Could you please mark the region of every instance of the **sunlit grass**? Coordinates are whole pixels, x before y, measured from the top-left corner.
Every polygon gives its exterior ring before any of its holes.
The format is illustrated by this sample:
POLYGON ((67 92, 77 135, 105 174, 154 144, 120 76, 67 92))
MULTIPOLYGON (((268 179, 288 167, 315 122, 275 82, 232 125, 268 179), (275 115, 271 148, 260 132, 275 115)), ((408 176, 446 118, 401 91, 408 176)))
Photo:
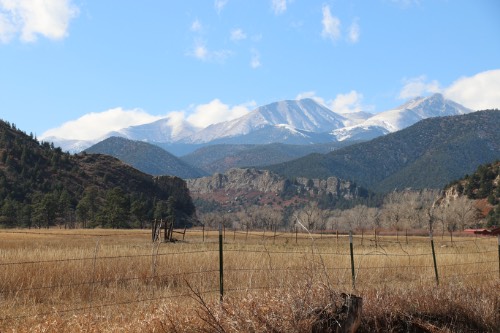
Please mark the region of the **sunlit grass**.
MULTIPOLYGON (((376 243, 373 235, 354 236, 354 260, 355 280, 353 285, 349 240, 346 235, 314 235, 289 233, 237 232, 226 230, 224 244, 224 284, 225 304, 233 309, 231 313, 219 307, 219 255, 218 232, 187 231, 183 240, 175 243, 151 243, 151 232, 147 230, 5 230, 0 232, 0 331, 13 329, 29 331, 37 326, 39 330, 81 331, 82 325, 100 331, 124 329, 128 331, 159 330, 189 331, 196 325, 207 325, 193 296, 199 294, 207 301, 228 330, 235 329, 232 325, 254 307, 261 306, 285 320, 290 320, 291 313, 278 313, 285 311, 298 311, 290 301, 298 297, 304 298, 304 312, 312 303, 327 300, 312 296, 326 291, 336 293, 354 293, 364 298, 364 325, 375 325, 376 319, 401 320, 405 315, 432 312, 443 321, 462 311, 480 315, 477 319, 484 329, 493 328, 498 323, 499 283, 497 240, 492 238, 455 237, 452 243, 449 238, 435 238, 435 246, 439 278, 439 286, 435 277, 430 240, 426 237, 379 236, 376 243)), ((181 240, 183 234, 173 234, 181 240)), ((295 325, 307 325, 306 320, 295 325)))

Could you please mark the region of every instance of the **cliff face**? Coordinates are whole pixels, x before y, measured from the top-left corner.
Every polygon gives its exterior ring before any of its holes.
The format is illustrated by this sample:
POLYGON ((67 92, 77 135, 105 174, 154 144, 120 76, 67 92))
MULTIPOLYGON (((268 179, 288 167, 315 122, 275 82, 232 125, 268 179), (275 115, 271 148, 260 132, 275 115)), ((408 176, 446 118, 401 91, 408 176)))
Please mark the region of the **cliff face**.
POLYGON ((251 191, 282 193, 285 183, 285 179, 269 171, 264 171, 253 169, 229 169, 225 174, 217 173, 213 175, 214 176, 187 180, 187 185, 191 193, 207 194, 218 190, 251 191))
POLYGON ((253 192, 272 193, 278 195, 284 194, 283 192, 299 194, 307 192, 312 196, 331 195, 335 197, 341 197, 345 199, 354 199, 358 194, 358 189, 352 182, 341 180, 335 177, 330 177, 324 180, 299 177, 293 183, 285 178, 267 170, 250 169, 231 169, 223 174, 217 173, 210 177, 206 177, 194 179, 190 179, 186 181, 191 194, 207 195, 211 193, 232 192, 253 192))
POLYGON ((354 184, 350 181, 342 180, 336 177, 329 177, 325 180, 326 179, 311 179, 300 177, 296 179, 299 187, 302 187, 310 192, 310 194, 327 195, 332 195, 335 197, 341 197, 348 200, 354 199, 358 194, 358 190, 354 184))

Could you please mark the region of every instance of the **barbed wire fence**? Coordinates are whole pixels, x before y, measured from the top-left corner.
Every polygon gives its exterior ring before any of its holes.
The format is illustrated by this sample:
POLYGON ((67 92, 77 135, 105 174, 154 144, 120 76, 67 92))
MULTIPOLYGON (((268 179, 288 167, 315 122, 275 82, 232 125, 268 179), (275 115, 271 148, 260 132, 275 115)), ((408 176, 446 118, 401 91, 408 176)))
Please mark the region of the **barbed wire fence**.
POLYGON ((111 233, 77 233, 25 231, 16 231, 11 233, 38 235, 66 236, 97 239, 93 255, 80 257, 44 259, 20 261, 9 261, 0 257, 0 271, 19 271, 29 275, 20 283, 11 286, 4 278, 0 283, 0 324, 29 317, 85 312, 111 307, 188 298, 193 296, 187 285, 196 286, 198 294, 222 298, 229 293, 249 292, 278 289, 294 279, 307 278, 322 272, 329 283, 340 290, 359 290, 370 287, 414 282, 430 284, 471 279, 500 279, 500 235, 497 246, 494 238, 476 237, 437 241, 435 250, 433 237, 400 237, 377 235, 376 231, 372 237, 364 235, 315 234, 299 233, 297 229, 286 232, 271 231, 249 232, 219 228, 219 230, 183 230, 184 244, 195 245, 193 250, 178 250, 174 245, 151 246, 150 231, 142 231, 111 233), (150 244, 152 253, 128 254, 111 256, 99 255, 99 249, 106 245, 106 239, 126 236, 143 237, 145 244, 150 244), (102 291, 113 286, 139 289, 130 298, 117 300, 102 291), (63 272, 58 282, 39 283, 36 272, 51 270, 63 272), (47 307, 36 297, 47 292, 64 296, 59 304, 52 303, 47 307), (127 263, 133 267, 152 265, 150 269, 127 270, 114 274, 105 269, 127 263), (176 270, 175 262, 190 260, 194 257, 200 257, 201 266, 191 265, 189 270, 176 270), (89 266, 93 268, 91 274, 63 274, 79 268, 89 266), (22 316, 11 309, 16 307, 7 301, 15 297, 24 309, 22 316), (88 290, 87 300, 77 291, 88 290))

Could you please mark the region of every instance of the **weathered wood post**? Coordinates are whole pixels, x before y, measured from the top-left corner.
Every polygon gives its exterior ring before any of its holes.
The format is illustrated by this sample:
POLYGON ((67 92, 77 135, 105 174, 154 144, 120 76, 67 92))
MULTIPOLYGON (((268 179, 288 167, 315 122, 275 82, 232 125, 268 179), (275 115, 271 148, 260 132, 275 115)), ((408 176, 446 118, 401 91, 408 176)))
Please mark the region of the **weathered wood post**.
POLYGON ((355 333, 361 324, 362 308, 362 298, 354 295, 348 295, 343 293, 339 296, 343 298, 341 308, 337 308, 332 304, 338 304, 338 301, 333 300, 330 304, 323 308, 316 308, 312 310, 311 315, 314 319, 311 331, 313 333, 355 333))

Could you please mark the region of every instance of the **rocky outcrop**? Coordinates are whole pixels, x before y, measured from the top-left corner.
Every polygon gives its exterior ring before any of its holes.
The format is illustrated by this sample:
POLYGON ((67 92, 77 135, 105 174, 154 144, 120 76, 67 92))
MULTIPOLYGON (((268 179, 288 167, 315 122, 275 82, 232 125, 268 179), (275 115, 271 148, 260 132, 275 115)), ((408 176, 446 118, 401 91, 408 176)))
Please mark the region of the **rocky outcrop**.
POLYGON ((191 193, 207 194, 219 190, 253 191, 281 193, 283 191, 285 184, 285 179, 267 170, 247 169, 239 169, 236 168, 228 170, 225 174, 217 173, 209 177, 200 178, 187 180, 187 185, 191 193))
POLYGON ((358 194, 358 188, 351 182, 334 177, 330 177, 326 179, 311 179, 300 177, 292 181, 267 170, 258 170, 253 168, 243 169, 236 168, 228 170, 225 174, 217 173, 209 177, 186 180, 190 192, 194 194, 206 194, 224 191, 236 191, 272 193, 281 194, 285 191, 290 194, 294 193, 298 195, 308 192, 312 196, 332 195, 337 198, 354 199, 358 194))
POLYGON ((319 195, 332 195, 335 197, 342 197, 349 200, 353 199, 357 196, 358 192, 356 186, 352 182, 340 179, 336 177, 329 177, 326 179, 312 179, 301 177, 297 177, 297 183, 301 185, 311 192, 311 194, 315 193, 319 195))

